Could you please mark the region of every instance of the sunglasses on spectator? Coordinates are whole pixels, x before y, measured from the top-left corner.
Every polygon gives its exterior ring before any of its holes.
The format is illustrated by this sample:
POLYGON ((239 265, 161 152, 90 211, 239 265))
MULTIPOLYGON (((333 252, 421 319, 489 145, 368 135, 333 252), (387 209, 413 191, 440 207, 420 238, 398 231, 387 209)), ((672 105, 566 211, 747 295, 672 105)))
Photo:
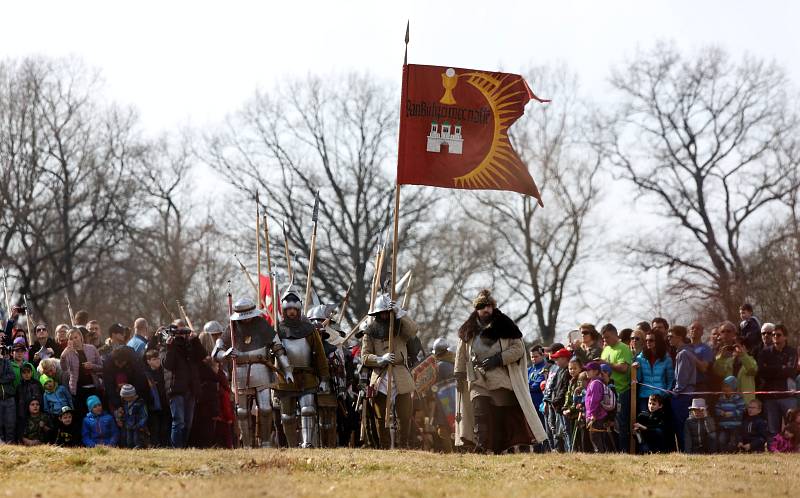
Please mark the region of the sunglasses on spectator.
POLYGON ((35 329, 38 333, 38 331, 46 331, 48 330, 44 327, 38 327, 35 329))
POLYGON ((631 341, 640 341, 641 339, 642 338, 635 337, 631 337, 631 341))
POLYGON ((761 332, 761 335, 766 336, 770 336, 775 335, 771 332, 768 332, 764 331, 766 332, 761 332))

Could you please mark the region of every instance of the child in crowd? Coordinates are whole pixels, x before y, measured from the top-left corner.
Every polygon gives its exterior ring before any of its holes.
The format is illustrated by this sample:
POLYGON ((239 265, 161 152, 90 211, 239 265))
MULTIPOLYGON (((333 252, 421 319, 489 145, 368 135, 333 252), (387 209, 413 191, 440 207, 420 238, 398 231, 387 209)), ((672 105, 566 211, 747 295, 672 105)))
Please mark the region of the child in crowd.
POLYGON ((794 424, 789 424, 784 427, 781 433, 777 434, 773 439, 769 446, 769 451, 779 453, 793 453, 798 451, 798 444, 800 441, 800 427, 794 424))
POLYGON ((123 404, 122 408, 124 413, 122 422, 123 436, 123 445, 129 448, 141 449, 148 446, 148 434, 147 424, 148 414, 146 404, 138 395, 134 386, 130 384, 124 384, 120 390, 120 397, 123 404))
POLYGON ((80 426, 74 419, 74 413, 72 407, 68 406, 63 406, 61 412, 58 417, 55 429, 54 444, 58 446, 67 447, 75 447, 80 446, 81 442, 80 426))
POLYGON ((749 452, 763 452, 769 436, 767 422, 765 418, 761 415, 762 409, 762 402, 757 398, 750 401, 747 405, 747 413, 743 419, 740 434, 740 442, 736 445, 740 451, 749 452))
POLYGON ((668 449, 667 440, 666 436, 667 432, 667 422, 663 399, 659 394, 653 394, 648 397, 647 411, 638 413, 634 427, 634 432, 639 442, 639 453, 665 453, 668 449))
POLYGON ((546 428, 552 449, 559 451, 569 451, 567 430, 564 416, 562 412, 565 402, 570 376, 567 369, 572 353, 568 350, 564 348, 550 354, 550 359, 556 363, 551 370, 544 393, 543 400, 545 407, 546 428))
POLYGON ((723 380, 722 390, 724 394, 720 395, 717 401, 715 409, 718 429, 718 450, 722 452, 734 452, 737 448, 739 433, 745 409, 745 403, 741 395, 735 393, 738 387, 737 377, 729 376, 723 380))
POLYGON ((116 446, 119 439, 119 430, 116 424, 113 416, 104 411, 99 397, 95 395, 90 395, 87 400, 87 407, 89 412, 84 419, 82 427, 82 441, 85 446, 91 448, 97 446, 116 446))
POLYGON ((703 453, 713 453, 716 449, 716 430, 713 418, 707 416, 707 412, 705 400, 701 398, 694 398, 690 406, 689 411, 690 417, 685 421, 684 432, 684 448, 686 453, 702 454, 703 453))
POLYGON ((169 408, 169 402, 165 386, 164 373, 161 363, 161 359, 157 350, 147 350, 145 354, 146 365, 145 374, 150 391, 147 409, 148 413, 148 428, 150 436, 150 445, 156 447, 170 447, 171 415, 169 408))
POLYGON ((33 399, 29 402, 28 409, 28 414, 26 418, 25 425, 22 435, 21 441, 26 446, 32 446, 48 443, 51 429, 48 416, 41 412, 41 402, 37 399, 33 399))
POLYGON ((55 380, 44 374, 40 378, 41 384, 44 389, 44 412, 54 418, 59 417, 62 412, 64 407, 68 407, 72 408, 73 402, 68 389, 62 385, 57 385, 55 380))
MULTIPOLYGON (((28 406, 31 400, 37 399, 42 403, 43 395, 43 390, 41 385, 33 376, 34 368, 30 362, 24 362, 20 370, 21 381, 16 390, 17 410, 17 420, 24 421, 28 412, 28 406)), ((19 425, 20 431, 24 426, 21 422, 19 425)))
POLYGON ((583 374, 581 362, 576 356, 569 360, 568 371, 570 377, 562 413, 566 421, 568 443, 572 451, 578 450, 574 446, 577 440, 577 432, 578 420, 581 409, 576 404, 576 391, 582 391, 582 389, 579 377, 583 374))
POLYGON ((589 381, 585 397, 585 414, 590 441, 595 452, 600 453, 611 452, 615 451, 614 437, 611 431, 611 423, 612 419, 602 405, 606 387, 601 375, 601 367, 599 362, 589 362, 586 366, 586 371, 589 381))

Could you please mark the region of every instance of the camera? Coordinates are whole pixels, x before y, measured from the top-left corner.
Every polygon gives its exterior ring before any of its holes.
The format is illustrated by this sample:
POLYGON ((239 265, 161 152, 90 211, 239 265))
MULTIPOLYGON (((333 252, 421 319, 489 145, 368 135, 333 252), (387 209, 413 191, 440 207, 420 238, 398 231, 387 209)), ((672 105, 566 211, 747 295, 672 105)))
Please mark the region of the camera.
POLYGON ((179 338, 183 338, 187 337, 193 331, 186 327, 179 327, 173 324, 159 328, 159 334, 161 339, 165 341, 170 337, 179 338))
POLYGON ((18 314, 23 315, 27 315, 27 307, 25 306, 12 306, 12 311, 17 313, 18 314))

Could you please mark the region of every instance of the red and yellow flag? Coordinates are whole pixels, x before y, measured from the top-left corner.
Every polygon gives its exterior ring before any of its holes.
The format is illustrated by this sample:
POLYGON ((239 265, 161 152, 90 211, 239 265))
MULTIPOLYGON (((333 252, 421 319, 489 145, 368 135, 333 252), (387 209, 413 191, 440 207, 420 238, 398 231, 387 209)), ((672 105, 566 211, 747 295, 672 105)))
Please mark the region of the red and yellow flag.
POLYGON ((542 205, 539 191, 526 166, 514 150, 509 140, 508 129, 524 112, 525 105, 532 99, 541 102, 549 102, 536 97, 520 75, 455 68, 407 64, 404 68, 397 184, 411 184, 463 189, 509 190, 532 196, 542 205))

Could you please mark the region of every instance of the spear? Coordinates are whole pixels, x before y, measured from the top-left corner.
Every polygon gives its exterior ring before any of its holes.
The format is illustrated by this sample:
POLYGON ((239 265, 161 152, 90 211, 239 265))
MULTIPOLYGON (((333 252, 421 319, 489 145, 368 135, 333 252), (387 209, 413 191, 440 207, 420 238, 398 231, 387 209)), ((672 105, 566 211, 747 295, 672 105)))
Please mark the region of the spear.
POLYGON ((315 260, 318 216, 319 210, 319 190, 315 197, 314 207, 312 213, 312 219, 313 225, 308 270, 306 284, 304 307, 303 314, 306 316, 311 298, 312 278, 315 260))
POLYGON ((268 217, 266 211, 266 206, 263 216, 264 233, 265 239, 267 262, 267 269, 270 280, 270 293, 272 302, 271 307, 265 303, 264 304, 267 309, 273 325, 274 326, 276 325, 275 316, 275 307, 274 302, 275 298, 274 287, 274 279, 272 271, 271 257, 269 233, 268 217))
POLYGON ((261 297, 261 247, 260 228, 259 224, 260 218, 260 208, 258 191, 256 191, 256 222, 255 226, 256 244, 256 250, 257 256, 256 260, 257 270, 256 302, 259 308, 263 308, 263 303, 261 297))
MULTIPOLYGON (((237 413, 239 408, 239 397, 238 382, 237 380, 238 376, 236 358, 234 354, 231 358, 231 372, 232 388, 234 395, 234 402, 237 413)), ((228 280, 227 296, 229 316, 229 328, 231 340, 231 347, 234 351, 236 347, 234 328, 233 322, 231 318, 233 313, 233 306, 231 288, 231 281, 228 280)))
POLYGON ((162 305, 164 309, 170 317, 172 321, 175 321, 176 317, 174 315, 171 310, 169 310, 165 303, 162 300, 162 305))
MULTIPOLYGON (((337 319, 340 325, 343 319, 345 309, 349 300, 351 289, 353 284, 352 280, 351 280, 340 307, 339 314, 337 315, 337 319)), ((331 321, 332 316, 330 316, 323 322, 322 327, 323 329, 329 325, 331 321)))
POLYGON ((289 248, 289 242, 286 233, 285 223, 282 223, 283 235, 284 240, 285 256, 287 263, 287 271, 289 282, 292 284, 293 280, 292 259, 291 258, 289 248))
POLYGON ((175 300, 183 319, 190 330, 195 331, 195 330, 183 306, 179 300, 175 300))
POLYGON ((32 309, 29 303, 28 296, 23 293, 23 298, 26 311, 26 321, 28 336, 28 344, 32 344, 34 339, 32 328, 32 323, 34 319, 32 309))
POLYGON ((7 273, 4 265, 2 269, 3 271, 3 286, 5 301, 6 309, 6 313, 10 315, 11 311, 11 307, 7 284, 7 273))
POLYGON ((68 294, 65 293, 65 300, 70 320, 72 326, 74 327, 75 325, 75 321, 73 309, 72 309, 70 301, 68 294))
POLYGON ((253 279, 246 267, 238 257, 238 256, 235 252, 234 256, 240 267, 240 269, 246 277, 253 288, 254 292, 258 292, 258 288, 253 280, 253 279))

